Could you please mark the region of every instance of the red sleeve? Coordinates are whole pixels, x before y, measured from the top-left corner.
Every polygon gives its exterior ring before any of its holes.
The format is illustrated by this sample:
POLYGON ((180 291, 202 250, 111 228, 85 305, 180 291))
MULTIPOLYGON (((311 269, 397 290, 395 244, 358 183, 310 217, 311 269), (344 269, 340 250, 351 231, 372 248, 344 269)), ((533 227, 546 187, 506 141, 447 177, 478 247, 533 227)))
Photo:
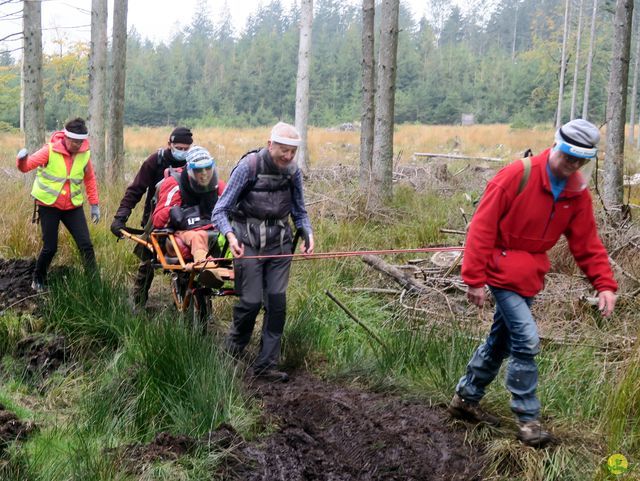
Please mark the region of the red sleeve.
POLYGON ((498 229, 498 222, 506 208, 507 204, 505 193, 503 189, 494 182, 488 184, 470 224, 466 240, 462 269, 462 279, 469 287, 483 287, 486 283, 486 267, 496 242, 498 229))
POLYGON ((220 197, 226 187, 226 183, 222 180, 219 180, 218 183, 218 197, 220 197))
POLYGON ((16 159, 16 164, 18 169, 22 172, 28 172, 36 168, 41 166, 45 166, 48 162, 49 158, 49 145, 45 145, 34 153, 27 156, 27 158, 22 160, 16 159))
POLYGON ((598 235, 590 193, 585 189, 580 207, 571 221, 565 234, 571 251, 578 265, 585 274, 594 288, 599 292, 607 290, 617 292, 618 285, 614 278, 607 252, 598 235))
POLYGON ((95 173, 90 159, 85 169, 84 180, 85 187, 88 199, 91 205, 99 205, 99 199, 98 190, 95 173))
POLYGON ((167 227, 169 220, 169 212, 172 206, 177 205, 181 205, 181 198, 179 186, 175 179, 171 177, 167 177, 160 185, 158 193, 158 201, 154 210, 152 217, 154 228, 163 228, 167 227))

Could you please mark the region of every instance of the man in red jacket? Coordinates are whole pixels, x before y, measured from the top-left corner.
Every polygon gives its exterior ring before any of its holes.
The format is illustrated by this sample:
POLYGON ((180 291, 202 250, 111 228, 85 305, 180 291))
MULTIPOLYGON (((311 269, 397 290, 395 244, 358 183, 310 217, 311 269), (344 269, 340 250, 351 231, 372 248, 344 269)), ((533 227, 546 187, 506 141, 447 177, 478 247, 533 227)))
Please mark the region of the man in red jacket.
POLYGON ((537 447, 547 444, 552 438, 539 422, 540 403, 536 395, 538 373, 535 357, 540 351, 538 331, 530 310, 533 297, 543 288, 544 278, 550 267, 547 251, 555 245, 562 234, 566 236, 570 250, 578 265, 598 292, 599 310, 603 316, 610 316, 615 306, 617 285, 610 267, 607 253, 597 233, 591 197, 587 186, 595 161, 600 134, 594 125, 582 119, 575 119, 557 130, 553 147, 532 158, 528 167, 524 162, 515 162, 502 169, 488 184, 469 228, 462 269, 462 278, 468 286, 468 300, 479 307, 484 304, 487 285, 495 298, 496 306, 493 325, 485 342, 476 350, 467 367, 467 372, 460 380, 448 410, 452 416, 472 421, 497 424, 497 418, 484 411, 478 404, 485 393, 486 386, 496 377, 503 359, 510 357, 506 375, 506 386, 512 395, 511 408, 518 420, 518 438, 526 444, 537 447))

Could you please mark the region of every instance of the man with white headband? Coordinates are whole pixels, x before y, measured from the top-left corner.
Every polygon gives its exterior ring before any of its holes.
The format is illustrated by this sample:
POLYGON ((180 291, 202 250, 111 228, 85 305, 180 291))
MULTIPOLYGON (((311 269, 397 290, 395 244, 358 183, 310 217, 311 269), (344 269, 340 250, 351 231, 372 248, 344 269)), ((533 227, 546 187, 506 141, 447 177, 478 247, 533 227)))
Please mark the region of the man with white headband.
POLYGON ((476 350, 467 366, 466 374, 460 379, 448 410, 455 417, 475 422, 498 423, 498 418, 484 411, 478 404, 498 372, 503 360, 509 358, 506 374, 506 387, 512 394, 511 408, 517 419, 519 440, 528 445, 540 448, 553 439, 550 433, 543 429, 539 419, 541 406, 536 394, 538 373, 535 357, 540 351, 540 342, 536 323, 530 309, 535 295, 543 289, 545 275, 551 267, 547 253, 565 234, 572 255, 598 294, 598 309, 605 318, 612 314, 616 301, 616 285, 606 251, 598 235, 588 185, 590 172, 595 162, 600 134, 597 127, 583 119, 576 119, 562 126, 556 133, 553 147, 536 156, 512 163, 501 170, 488 184, 471 222, 467 237, 462 268, 462 278, 468 286, 468 300, 478 306, 484 305, 487 286, 496 302, 493 326, 485 342, 476 350))
POLYGON ((242 257, 292 253, 293 239, 289 218, 290 216, 303 240, 301 252, 311 254, 315 248, 310 221, 304 205, 302 175, 294 160, 297 149, 301 142, 299 132, 291 125, 279 121, 273 128, 266 148, 251 152, 242 158, 232 172, 226 189, 213 210, 212 221, 226 237, 234 257, 236 290, 241 298, 234 309, 232 326, 225 345, 232 355, 238 356, 243 352, 250 340, 257 316, 264 302, 265 312, 260 351, 253 365, 253 375, 270 380, 286 382, 289 375, 277 369, 280 355, 280 345, 286 317, 286 290, 288 283, 291 258, 247 259, 242 257))
POLYGON ((37 291, 42 291, 46 284, 47 270, 57 250, 59 222, 62 222, 71 234, 83 258, 85 268, 92 272, 96 271, 96 260, 82 206, 84 202, 82 187, 83 182, 89 199, 91 220, 96 224, 100 218, 99 200, 95 175, 90 158, 87 127, 84 119, 76 118, 66 123, 64 129, 53 134, 49 143, 33 154, 29 155, 26 149, 21 149, 17 156, 17 166, 20 171, 27 172, 38 168, 31 193, 37 204, 42 233, 43 247, 37 260, 32 284, 32 288, 37 291))

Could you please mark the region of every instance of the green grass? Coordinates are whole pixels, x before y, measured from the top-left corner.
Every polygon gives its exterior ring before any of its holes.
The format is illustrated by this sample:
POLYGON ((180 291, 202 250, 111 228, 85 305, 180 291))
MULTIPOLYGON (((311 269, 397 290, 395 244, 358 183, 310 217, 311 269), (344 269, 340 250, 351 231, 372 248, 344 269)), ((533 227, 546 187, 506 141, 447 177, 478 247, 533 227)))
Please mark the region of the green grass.
POLYGON ((246 429, 251 421, 248 407, 241 392, 239 378, 231 361, 209 338, 200 335, 174 319, 162 318, 155 322, 146 324, 127 338, 121 349, 90 391, 86 399, 84 410, 87 414, 88 427, 98 432, 111 432, 123 437, 140 440, 147 440, 155 434, 162 431, 185 434, 197 437, 215 429, 223 422, 229 423, 241 430, 246 429))

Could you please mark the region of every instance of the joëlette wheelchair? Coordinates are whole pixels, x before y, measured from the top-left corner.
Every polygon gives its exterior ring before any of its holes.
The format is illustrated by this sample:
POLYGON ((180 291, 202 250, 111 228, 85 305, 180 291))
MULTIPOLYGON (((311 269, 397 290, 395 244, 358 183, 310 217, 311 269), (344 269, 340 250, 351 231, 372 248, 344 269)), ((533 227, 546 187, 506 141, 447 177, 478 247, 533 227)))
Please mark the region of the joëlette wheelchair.
POLYGON ((232 259, 226 239, 216 230, 209 230, 209 257, 217 260, 208 260, 189 266, 192 260, 188 251, 171 229, 154 229, 149 232, 128 227, 120 230, 123 236, 137 243, 135 253, 143 261, 148 260, 154 268, 171 275, 171 293, 177 311, 188 316, 195 326, 204 331, 212 317, 212 298, 219 296, 236 295, 233 286, 234 275, 232 259))

